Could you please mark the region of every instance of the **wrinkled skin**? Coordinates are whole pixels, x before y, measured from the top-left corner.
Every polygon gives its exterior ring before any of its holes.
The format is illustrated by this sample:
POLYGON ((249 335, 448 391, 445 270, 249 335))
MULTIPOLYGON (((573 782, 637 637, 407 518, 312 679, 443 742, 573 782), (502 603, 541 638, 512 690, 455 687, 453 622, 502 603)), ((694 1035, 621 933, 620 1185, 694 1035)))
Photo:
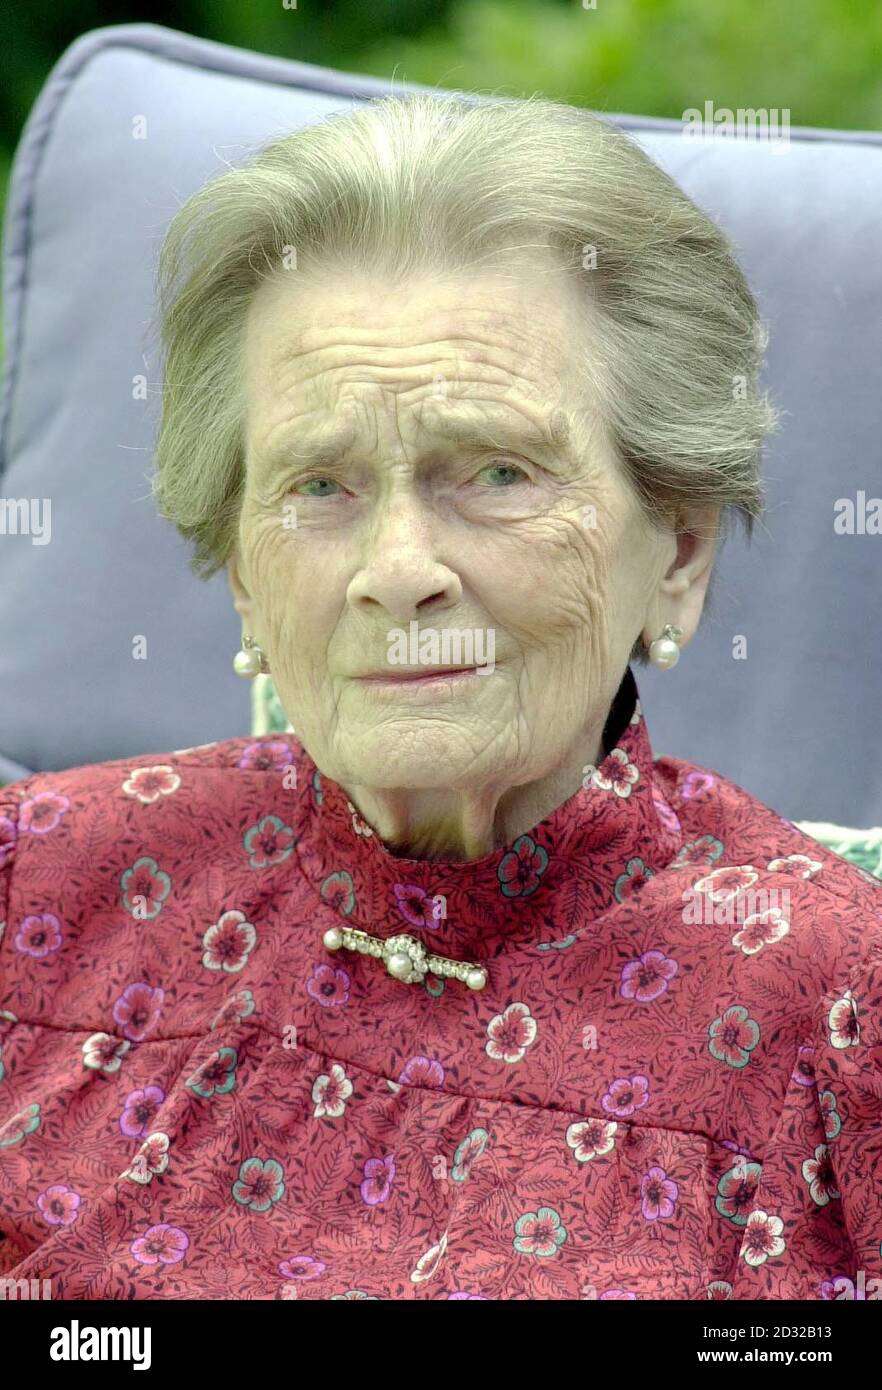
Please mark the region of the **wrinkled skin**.
POLYGON ((455 860, 479 858, 535 825, 581 786, 585 766, 602 760, 601 732, 638 633, 648 645, 669 621, 682 628, 685 647, 697 627, 714 558, 718 509, 681 516, 699 536, 652 530, 598 426, 597 411, 575 380, 569 344, 592 327, 584 303, 564 277, 521 264, 506 271, 398 283, 354 272, 311 280, 293 273, 264 281, 253 298, 243 334, 246 476, 236 553, 227 570, 242 628, 261 644, 288 719, 322 773, 342 784, 360 813, 396 854, 455 860), (368 672, 389 671, 389 634, 415 621, 426 629, 493 629, 496 668, 413 699, 359 679, 368 672), (316 463, 303 456, 311 433, 347 422, 354 427, 353 444, 316 463), (446 440, 434 427, 463 413, 488 439, 446 440), (519 437, 545 419, 552 421, 545 451, 519 437))

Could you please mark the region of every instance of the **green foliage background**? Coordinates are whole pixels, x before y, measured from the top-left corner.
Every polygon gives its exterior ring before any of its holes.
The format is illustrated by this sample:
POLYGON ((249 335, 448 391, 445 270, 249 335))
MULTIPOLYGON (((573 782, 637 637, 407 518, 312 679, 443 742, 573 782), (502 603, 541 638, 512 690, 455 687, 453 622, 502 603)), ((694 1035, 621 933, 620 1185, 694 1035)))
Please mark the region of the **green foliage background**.
POLYGON ((240 47, 390 80, 517 95, 536 93, 606 112, 627 112, 679 118, 685 109, 712 100, 715 107, 788 108, 791 124, 877 130, 882 126, 882 0, 594 0, 596 8, 585 8, 582 0, 281 0, 156 0, 148 5, 110 0, 9 0, 0 23, 4 75, 0 87, 0 203, 2 207, 14 150, 26 116, 55 61, 78 36, 95 28, 124 23, 151 22, 240 47))

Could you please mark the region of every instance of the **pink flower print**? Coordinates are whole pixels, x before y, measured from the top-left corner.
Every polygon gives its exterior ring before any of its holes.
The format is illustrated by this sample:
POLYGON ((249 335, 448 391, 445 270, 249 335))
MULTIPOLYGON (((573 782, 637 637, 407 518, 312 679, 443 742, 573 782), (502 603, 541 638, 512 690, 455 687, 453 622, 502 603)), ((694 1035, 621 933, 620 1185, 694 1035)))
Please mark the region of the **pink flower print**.
POLYGON ((790 924, 780 908, 772 907, 765 911, 751 915, 745 918, 740 929, 732 938, 732 944, 740 949, 747 955, 756 954, 765 945, 775 943, 790 931, 790 924))
POLYGON ((497 876, 502 894, 507 897, 525 897, 530 895, 537 889, 548 864, 549 858, 547 851, 528 835, 523 835, 515 840, 510 851, 503 856, 497 868, 497 876))
POLYGON ((152 1085, 133 1091, 127 1096, 119 1122, 120 1132, 129 1137, 144 1137, 153 1125, 156 1114, 165 1099, 165 1092, 158 1085, 152 1085))
POLYGON ((508 1006, 504 1012, 492 1018, 487 1026, 488 1039, 484 1049, 491 1059, 513 1064, 522 1060, 528 1047, 534 1043, 538 1032, 536 1020, 532 1017, 528 1005, 522 1002, 515 1002, 508 1006))
POLYGON ((402 917, 410 924, 418 928, 431 930, 438 929, 439 922, 434 915, 434 897, 418 885, 396 883, 393 887, 395 906, 402 917))
POLYGON ((364 1178, 360 1185, 361 1196, 365 1203, 372 1206, 379 1204, 387 1200, 391 1193, 395 1170, 394 1156, 389 1155, 382 1158, 371 1158, 366 1161, 363 1168, 364 1178))
POLYGON ((649 1080, 645 1075, 637 1074, 629 1077, 621 1077, 613 1081, 601 1102, 602 1107, 606 1112, 622 1117, 630 1116, 647 1104, 649 1099, 649 1080))
POLYGON ((619 1288, 608 1290, 601 1294, 599 1301, 608 1300, 622 1300, 633 1301, 637 1299, 637 1295, 632 1292, 619 1288))
POLYGON ((767 1259, 776 1257, 783 1253, 786 1242, 781 1236, 783 1222, 780 1217, 769 1214, 762 1210, 756 1210, 749 1215, 740 1254, 750 1266, 757 1267, 763 1264, 767 1259))
POLYGON ((69 797, 50 791, 44 791, 24 800, 21 804, 19 815, 19 831, 37 834, 45 834, 55 829, 70 806, 69 797))
POLYGON ((243 969, 256 942, 257 936, 255 925, 246 920, 244 913, 237 909, 229 909, 203 934, 202 943, 204 950, 202 961, 204 968, 229 973, 237 973, 243 969))
POLYGON ((171 889, 171 880, 168 874, 160 870, 156 860, 149 856, 141 856, 121 877, 122 902, 126 910, 138 920, 150 920, 157 916, 171 889))
POLYGON ((840 1198, 841 1194, 838 1188, 835 1174, 827 1145, 822 1143, 815 1148, 813 1157, 803 1161, 801 1170, 804 1181, 808 1184, 811 1197, 818 1206, 823 1206, 829 1203, 831 1198, 840 1198))
POLYGON ((616 878, 614 885, 614 896, 618 902, 626 902, 637 895, 647 881, 655 875, 645 864, 642 858, 634 857, 627 862, 625 872, 616 878))
POLYGON ((0 868, 2 868, 7 859, 11 857, 16 843, 16 828, 10 817, 0 816, 0 868))
POLYGON ((732 1293, 732 1286, 728 1281, 722 1280, 715 1280, 708 1284, 707 1289, 707 1299, 714 1301, 722 1301, 731 1299, 732 1293))
POLYGON ((267 815, 244 833, 243 842, 251 868, 261 869, 282 863, 291 855, 295 841, 294 831, 276 815, 267 815))
POLYGON ((824 867, 822 862, 805 855, 795 853, 780 858, 776 858, 770 861, 767 866, 768 870, 775 871, 786 869, 804 879, 811 879, 824 867))
POLYGON ((346 1103, 353 1093, 353 1086, 341 1064, 336 1063, 331 1066, 329 1074, 323 1074, 316 1078, 312 1090, 312 1099, 315 1103, 314 1118, 339 1118, 345 1113, 346 1103))
POLYGON ((164 994, 163 989, 151 987, 147 982, 137 982, 128 986, 116 1002, 113 1011, 113 1019, 120 1025, 125 1036, 134 1041, 142 1041, 156 1025, 160 1016, 164 994))
POLYGON ((320 887, 320 895, 323 901, 335 910, 341 915, 347 916, 351 914, 356 904, 356 898, 352 877, 347 871, 341 870, 327 876, 323 881, 320 887))
POLYGON ((179 1263, 185 1256, 189 1243, 189 1237, 183 1230, 171 1225, 162 1223, 150 1227, 143 1236, 139 1237, 131 1243, 130 1252, 137 1261, 147 1265, 179 1263))
POLYGON ((168 1154, 170 1146, 170 1139, 166 1133, 157 1131, 147 1137, 133 1159, 130 1168, 122 1174, 122 1178, 130 1180, 142 1185, 150 1184, 154 1176, 158 1176, 165 1172, 168 1166, 168 1154))
POLYGON ((741 866, 725 866, 715 870, 695 882, 692 886, 693 892, 706 894, 712 902, 722 904, 739 898, 742 893, 758 880, 759 875, 751 864, 741 866))
POLYGON ((62 1184, 53 1184, 37 1197, 36 1204, 47 1224, 68 1226, 75 1222, 79 1214, 81 1196, 71 1188, 62 1184))
POLYGON ((694 771, 685 776, 680 787, 680 794, 683 799, 687 799, 703 795, 712 789, 716 779, 709 773, 694 771))
POLYGON ((414 1085, 426 1087, 442 1087, 444 1082, 444 1070, 441 1064, 437 1061, 424 1056, 414 1056, 406 1064, 399 1075, 399 1083, 405 1085, 414 1085))
POLYGON ((762 1168, 760 1164, 742 1159, 724 1173, 718 1181, 715 1208, 721 1216, 740 1226, 746 1225, 748 1215, 753 1203, 762 1175, 762 1168))
POLYGON ((663 1167, 653 1166, 644 1176, 641 1183, 642 1211, 643 1217, 649 1221, 670 1219, 674 1213, 679 1189, 677 1183, 668 1177, 663 1167))
POLYGON ((42 959, 60 949, 62 945, 62 937, 61 924, 55 915, 49 912, 38 915, 30 915, 23 919, 13 940, 16 949, 36 959, 42 959))
POLYGON ((732 1005, 710 1024, 708 1049, 714 1058, 734 1068, 742 1068, 748 1064, 752 1052, 760 1040, 760 1029, 757 1021, 750 1017, 747 1008, 741 1005, 732 1005))
POLYGON ((857 1015, 857 1007, 850 989, 830 1009, 827 1020, 831 1045, 837 1049, 843 1049, 860 1044, 860 1028, 857 1015))
POLYGON ((678 964, 673 958, 667 958, 662 950, 654 949, 645 953, 637 959, 627 963, 621 971, 620 990, 622 997, 643 1002, 649 1002, 661 996, 668 988, 669 983, 678 972, 678 964))
POLYGON ((275 739, 254 742, 246 746, 236 766, 244 770, 274 771, 283 772, 295 762, 291 745, 285 740, 275 739))
POLYGON ((161 797, 173 794, 181 786, 181 779, 171 766, 163 764, 132 770, 122 785, 122 790, 125 795, 136 799, 142 804, 147 805, 158 801, 161 797))
POLYGON ((640 777, 639 767, 628 759, 627 752, 618 746, 612 750, 599 769, 595 769, 591 776, 591 783, 597 788, 607 791, 611 790, 620 798, 628 798, 640 777))
POLYGON ((123 1057, 131 1046, 130 1042, 120 1040, 110 1035, 98 1032, 92 1035, 83 1043, 82 1048, 85 1067, 111 1074, 119 1069, 123 1057))
POLYGON ((286 1279, 310 1280, 319 1277, 326 1269, 326 1264, 310 1255, 293 1255, 279 1263, 277 1267, 280 1274, 286 1279))
POLYGON ((723 842, 709 834, 700 837, 696 840, 685 843, 672 861, 670 867, 675 868, 689 868, 713 863, 720 858, 724 850, 723 842))
POLYGON ((467 1291, 456 1291, 448 1294, 448 1300, 488 1301, 487 1296, 471 1293, 467 1291))
POLYGON ((586 1162, 605 1155, 612 1151, 618 1126, 616 1122, 591 1117, 585 1120, 572 1123, 568 1126, 566 1133, 566 1142, 571 1149, 577 1162, 586 1162))
POLYGON ((350 977, 345 970, 322 963, 314 966, 306 987, 309 994, 315 1001, 324 1007, 340 1007, 348 1002, 349 998, 350 977))
POLYGON ((809 1045, 803 1045, 798 1048, 797 1060, 790 1078, 796 1083, 807 1087, 816 1085, 816 1078, 814 1062, 814 1047, 809 1045))

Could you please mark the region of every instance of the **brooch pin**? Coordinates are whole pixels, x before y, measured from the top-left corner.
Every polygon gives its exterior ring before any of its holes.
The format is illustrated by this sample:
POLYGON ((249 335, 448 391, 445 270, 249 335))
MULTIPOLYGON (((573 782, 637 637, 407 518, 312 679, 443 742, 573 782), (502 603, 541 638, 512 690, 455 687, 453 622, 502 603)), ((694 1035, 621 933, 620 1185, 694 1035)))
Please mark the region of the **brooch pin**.
POLYGON ((329 951, 337 951, 343 947, 382 959, 390 976, 406 983, 422 983, 427 972, 443 977, 459 979, 474 991, 482 990, 488 981, 486 968, 470 962, 461 961, 428 952, 422 942, 405 933, 384 939, 357 929, 335 926, 324 932, 323 943, 329 951))

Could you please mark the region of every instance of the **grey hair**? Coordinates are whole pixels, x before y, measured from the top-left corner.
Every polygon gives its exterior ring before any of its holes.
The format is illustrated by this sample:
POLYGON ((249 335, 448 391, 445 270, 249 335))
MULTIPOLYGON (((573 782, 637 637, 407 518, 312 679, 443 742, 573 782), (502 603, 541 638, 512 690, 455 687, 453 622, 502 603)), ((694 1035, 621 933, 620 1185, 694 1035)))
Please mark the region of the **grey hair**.
MULTIPOLYGON (((749 536, 763 509, 760 458, 764 436, 777 427, 777 414, 758 384, 768 336, 753 295, 726 235, 627 134, 586 110, 542 99, 476 98, 466 93, 422 93, 378 98, 351 112, 338 113, 277 139, 196 191, 174 215, 158 257, 157 299, 166 372, 151 488, 159 509, 193 545, 192 571, 207 580, 234 552, 244 479, 243 402, 239 358, 245 315, 260 282, 287 274, 293 247, 297 272, 318 278, 340 267, 407 276, 498 268, 504 260, 550 254, 554 267, 582 286, 597 328, 571 347, 587 401, 599 403, 600 427, 655 528, 674 526, 681 508, 716 507, 740 517, 749 536)), ((648 659, 639 639, 631 659, 648 659)))

